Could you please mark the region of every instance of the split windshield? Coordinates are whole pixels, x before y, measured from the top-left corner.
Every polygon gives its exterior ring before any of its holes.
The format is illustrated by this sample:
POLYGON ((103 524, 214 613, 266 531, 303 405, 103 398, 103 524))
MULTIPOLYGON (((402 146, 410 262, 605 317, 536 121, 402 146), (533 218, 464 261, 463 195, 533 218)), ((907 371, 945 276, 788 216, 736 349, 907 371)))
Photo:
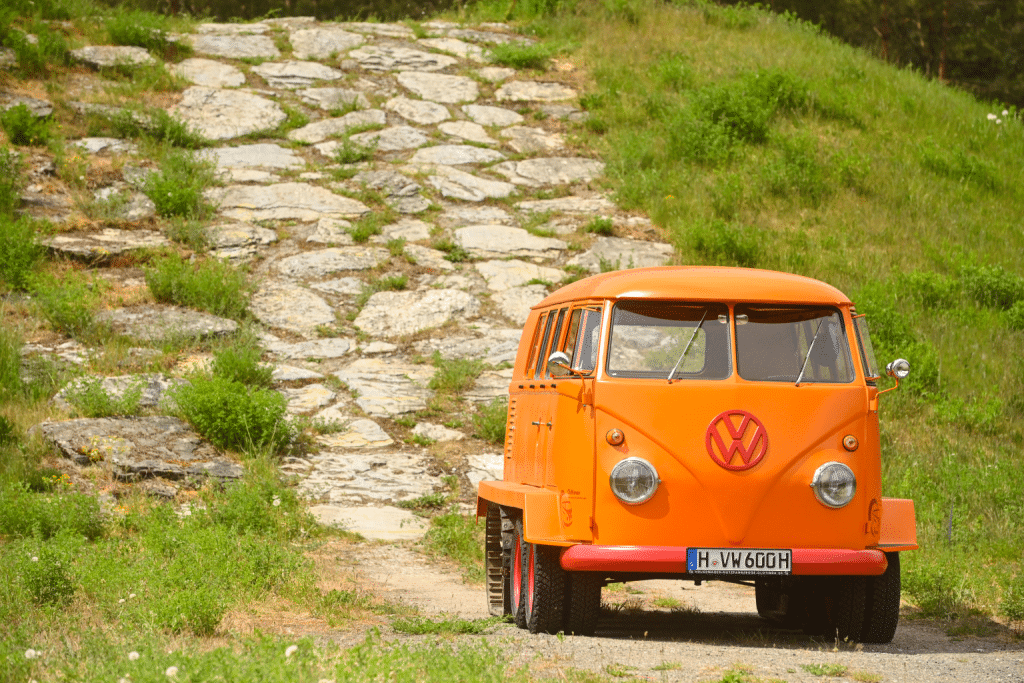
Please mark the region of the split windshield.
POLYGON ((849 349, 839 311, 829 307, 814 307, 737 305, 735 309, 737 336, 737 363, 740 376, 746 380, 762 381, 832 383, 852 383, 854 376, 849 349))

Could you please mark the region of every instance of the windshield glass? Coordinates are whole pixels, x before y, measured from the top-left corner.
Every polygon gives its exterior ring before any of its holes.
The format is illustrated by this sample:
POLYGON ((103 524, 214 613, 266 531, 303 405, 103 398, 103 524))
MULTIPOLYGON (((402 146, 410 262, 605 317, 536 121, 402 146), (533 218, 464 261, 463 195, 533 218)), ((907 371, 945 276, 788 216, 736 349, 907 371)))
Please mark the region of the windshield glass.
POLYGON ((854 380, 852 362, 841 315, 837 309, 826 307, 808 307, 753 305, 737 305, 735 309, 737 337, 737 362, 739 374, 743 379, 757 381, 775 381, 796 383, 799 377, 801 383, 848 383, 854 380))
POLYGON ((613 311, 607 365, 608 375, 619 377, 638 377, 668 379, 671 371, 673 379, 724 379, 731 374, 731 347, 728 310, 724 304, 684 303, 649 301, 625 301, 616 305, 613 311))

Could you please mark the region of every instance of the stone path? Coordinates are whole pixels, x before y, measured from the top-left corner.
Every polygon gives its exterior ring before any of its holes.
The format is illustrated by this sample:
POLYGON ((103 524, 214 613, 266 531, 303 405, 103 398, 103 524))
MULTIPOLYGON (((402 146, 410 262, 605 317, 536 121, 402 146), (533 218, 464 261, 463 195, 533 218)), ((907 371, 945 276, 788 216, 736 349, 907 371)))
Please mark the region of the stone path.
MULTIPOLYGON (((215 166, 221 184, 207 193, 218 209, 208 228, 212 254, 251 264, 259 285, 249 308, 262 327, 261 340, 290 413, 337 425, 338 431, 317 437, 318 452, 282 461, 325 523, 340 522, 373 538, 397 540, 422 535, 423 525, 393 504, 443 490, 445 477, 457 477, 467 498, 481 478, 501 478, 501 448, 472 438, 472 410, 506 393, 521 327, 531 307, 574 274, 665 263, 673 256, 646 219, 621 213, 597 183, 605 166, 567 143, 585 117, 571 70, 529 76, 488 62, 491 45, 529 40, 503 25, 475 27, 440 21, 424 23, 425 38, 400 24, 323 23, 308 19, 269 20, 251 24, 204 24, 182 39, 192 45, 195 55, 168 68, 189 84, 167 111, 216 144, 200 153, 215 166), (469 413, 425 420, 416 414, 431 402, 433 366, 423 361, 436 353, 445 359, 477 359, 491 366, 465 395, 469 413), (381 233, 360 244, 353 239, 354 224, 391 207, 381 233), (404 276, 405 289, 359 295, 388 275, 404 276), (594 218, 610 219, 616 237, 595 237, 584 230, 594 218), (368 149, 369 161, 338 163, 337 150, 368 149), (309 120, 305 125, 281 128, 296 113, 309 120)), ((119 479, 157 478, 165 493, 205 475, 237 477, 241 468, 176 421, 157 415, 141 419, 50 422, 41 429, 68 457, 86 467, 106 467, 119 479)), ((90 137, 76 142, 81 153, 125 169, 95 196, 124 196, 125 206, 117 229, 61 230, 47 242, 51 250, 113 273, 133 251, 167 245, 169 239, 146 222, 155 209, 139 189, 151 165, 130 141, 90 137)), ((104 320, 141 344, 157 344, 169 334, 203 337, 234 332, 236 323, 176 307, 147 304, 104 312, 104 320)), ((72 53, 79 62, 93 68, 155 61, 141 49, 90 45, 72 53)), ((28 192, 30 211, 62 223, 76 220, 69 196, 33 202, 44 190, 33 185, 28 192)), ((31 347, 32 353, 81 362, 91 351, 63 341, 31 347)), ((74 98, 97 99, 106 84, 98 74, 72 90, 74 98)), ((151 412, 160 413, 159 396, 169 380, 144 379, 151 412)), ((71 104, 80 111, 109 111, 89 100, 71 104)), ((33 110, 47 116, 50 103, 33 99, 33 110)), ((115 390, 134 380, 111 378, 105 383, 115 390)))

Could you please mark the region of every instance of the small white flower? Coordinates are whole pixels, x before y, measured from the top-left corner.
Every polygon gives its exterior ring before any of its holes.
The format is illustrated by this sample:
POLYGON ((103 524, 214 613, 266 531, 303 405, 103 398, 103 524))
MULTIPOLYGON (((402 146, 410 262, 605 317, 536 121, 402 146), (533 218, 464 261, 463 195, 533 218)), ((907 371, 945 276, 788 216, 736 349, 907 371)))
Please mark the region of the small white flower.
POLYGON ((133 651, 128 654, 129 661, 135 661, 139 659, 140 655, 137 651, 133 651))
POLYGON ((173 677, 177 675, 179 670, 177 666, 171 666, 165 671, 165 675, 169 677, 173 677))
POLYGON ((135 593, 131 593, 129 596, 129 600, 130 599, 137 597, 135 593))
POLYGON ((1008 110, 1004 109, 1002 112, 1002 116, 1008 116, 1009 114, 1008 110))
POLYGON ((1002 123, 1002 121, 1001 119, 997 119, 996 122, 997 125, 1002 123))
POLYGON ((997 115, 992 113, 990 113, 987 115, 987 119, 990 121, 997 119, 997 115))
POLYGON ((277 507, 281 505, 281 501, 280 498, 275 497, 272 502, 273 507, 277 507))
POLYGON ((33 556, 31 559, 32 562, 38 562, 39 560, 40 559, 36 556, 33 556))
POLYGON ((31 648, 26 650, 24 655, 26 659, 35 659, 39 657, 42 653, 31 648))
POLYGON ((285 649, 285 657, 288 658, 298 650, 298 645, 292 645, 285 649))
POLYGON ((127 601, 123 598, 122 598, 120 599, 119 599, 118 603, 121 604, 125 603, 127 601))

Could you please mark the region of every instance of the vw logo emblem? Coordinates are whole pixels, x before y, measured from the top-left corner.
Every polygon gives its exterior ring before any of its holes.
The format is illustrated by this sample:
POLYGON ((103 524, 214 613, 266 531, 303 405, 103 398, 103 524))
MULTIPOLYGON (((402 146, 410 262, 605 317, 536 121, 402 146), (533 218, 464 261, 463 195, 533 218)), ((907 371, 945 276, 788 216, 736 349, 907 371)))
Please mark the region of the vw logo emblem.
POLYGON ((739 471, 750 469, 762 460, 768 449, 768 437, 766 429, 760 421, 750 413, 740 410, 730 410, 722 413, 711 421, 706 434, 706 448, 712 460, 722 467, 730 470, 739 471))

